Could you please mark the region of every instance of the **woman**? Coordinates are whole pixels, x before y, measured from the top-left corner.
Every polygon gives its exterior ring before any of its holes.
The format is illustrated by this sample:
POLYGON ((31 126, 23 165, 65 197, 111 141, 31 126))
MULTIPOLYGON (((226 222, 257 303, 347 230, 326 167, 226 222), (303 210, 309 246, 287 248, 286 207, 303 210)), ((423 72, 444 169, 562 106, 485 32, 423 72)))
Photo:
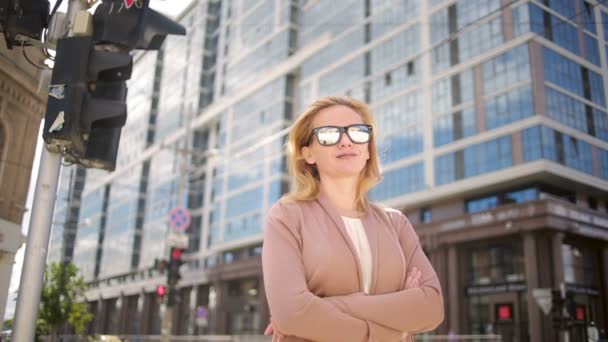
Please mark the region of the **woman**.
POLYGON ((399 211, 383 208, 366 200, 367 192, 380 181, 374 122, 370 112, 365 104, 349 98, 328 97, 315 102, 297 119, 291 131, 288 142, 289 171, 293 181, 292 192, 280 200, 269 210, 264 234, 263 263, 264 282, 271 315, 271 322, 266 333, 273 333, 273 341, 389 341, 412 340, 413 333, 435 329, 443 320, 443 297, 437 276, 420 245, 418 237, 406 217, 399 211))

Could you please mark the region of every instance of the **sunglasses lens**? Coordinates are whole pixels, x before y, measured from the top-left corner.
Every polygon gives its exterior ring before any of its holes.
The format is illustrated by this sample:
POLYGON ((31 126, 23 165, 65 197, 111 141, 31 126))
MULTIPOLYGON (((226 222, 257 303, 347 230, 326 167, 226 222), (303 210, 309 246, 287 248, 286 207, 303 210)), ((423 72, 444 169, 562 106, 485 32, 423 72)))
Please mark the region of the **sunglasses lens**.
POLYGON ((340 131, 338 128, 332 127, 321 127, 317 132, 317 134, 318 140, 321 145, 332 145, 337 143, 340 137, 340 131))
POLYGON ((354 143, 365 143, 369 141, 370 137, 370 131, 368 126, 362 125, 356 125, 354 126, 350 126, 348 129, 348 134, 354 143))

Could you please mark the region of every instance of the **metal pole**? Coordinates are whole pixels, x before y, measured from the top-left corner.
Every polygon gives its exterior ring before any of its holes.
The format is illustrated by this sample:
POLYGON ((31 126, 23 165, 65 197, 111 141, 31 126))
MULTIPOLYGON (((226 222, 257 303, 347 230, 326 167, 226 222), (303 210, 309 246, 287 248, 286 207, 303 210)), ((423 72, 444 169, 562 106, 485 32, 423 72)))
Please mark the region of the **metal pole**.
POLYGON ((39 306, 46 261, 53 211, 56 198, 56 193, 61 161, 61 154, 52 153, 43 148, 41 158, 32 211, 32 216, 29 228, 23 266, 20 280, 15 317, 15 325, 11 340, 17 342, 29 342, 34 341, 39 306))
MULTIPOLYGON (((53 153, 43 147, 41 155, 38 176, 33 203, 31 220, 29 226, 23 265, 18 293, 13 332, 11 340, 17 342, 30 342, 34 341, 43 280, 50 235, 52 218, 57 194, 57 188, 61 163, 61 154, 53 153)), ((88 9, 88 0, 70 0, 68 4, 68 35, 73 35, 73 25, 78 11, 88 9)))

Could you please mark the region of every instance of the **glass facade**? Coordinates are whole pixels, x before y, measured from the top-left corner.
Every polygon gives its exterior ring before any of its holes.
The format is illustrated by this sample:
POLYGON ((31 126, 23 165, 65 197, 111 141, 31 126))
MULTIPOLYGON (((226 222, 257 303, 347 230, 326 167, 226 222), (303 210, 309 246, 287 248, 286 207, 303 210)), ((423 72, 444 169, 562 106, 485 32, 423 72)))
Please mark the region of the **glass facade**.
MULTIPOLYGON (((123 129, 116 172, 89 171, 75 215, 80 223, 73 255, 88 280, 110 278, 151 269, 155 259, 167 256, 168 212, 178 206, 189 208, 192 218, 188 250, 196 262, 188 263, 190 270, 232 261, 232 248, 261 243, 264 218, 268 208, 289 189, 284 147, 286 129, 312 100, 329 95, 346 95, 369 103, 378 124, 378 145, 383 181, 371 191, 371 199, 397 205, 426 191, 440 192, 459 182, 475 193, 478 183, 506 173, 511 168, 545 159, 602 181, 608 180, 608 115, 602 66, 606 66, 608 31, 606 6, 568 0, 520 1, 514 6, 504 6, 500 0, 393 0, 345 1, 261 0, 251 1, 210 0, 197 2, 179 19, 189 33, 183 37, 168 37, 161 51, 138 53, 129 86, 128 121, 123 129), (577 8, 587 11, 576 19, 577 8), (512 14, 512 24, 503 20, 512 14)), ((471 255, 475 283, 514 279, 521 274, 520 266, 496 273, 520 254, 499 249, 496 255, 471 255)), ((536 188, 518 189, 499 194, 463 199, 465 211, 472 214, 506 204, 530 201, 540 197, 536 188)), ((50 258, 62 259, 58 245, 64 240, 63 225, 54 225, 50 258)), ((70 207, 58 201, 53 222, 66 222, 70 207)), ((252 317, 238 317, 234 329, 251 331, 252 317)), ((431 221, 431 206, 422 214, 423 222, 431 221)), ((69 177, 59 194, 69 192, 69 177)))

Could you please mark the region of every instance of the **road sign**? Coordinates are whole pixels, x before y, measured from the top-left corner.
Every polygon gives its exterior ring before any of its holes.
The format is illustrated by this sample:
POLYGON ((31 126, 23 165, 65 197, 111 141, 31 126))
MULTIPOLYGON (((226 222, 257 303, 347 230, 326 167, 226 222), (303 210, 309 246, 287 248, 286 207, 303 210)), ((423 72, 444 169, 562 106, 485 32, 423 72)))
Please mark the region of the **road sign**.
POLYGON ((208 314, 208 313, 207 309, 203 306, 198 306, 196 310, 197 316, 199 318, 207 318, 208 314))
POLYGON ((169 222, 174 231, 179 232, 185 231, 189 226, 191 222, 191 218, 190 214, 188 210, 184 208, 175 208, 170 211, 169 216, 169 222))
POLYGON ((196 315, 195 324, 200 327, 204 327, 208 325, 208 310, 203 306, 197 306, 196 311, 196 315))
POLYGON ((169 247, 181 248, 184 249, 188 248, 189 243, 189 239, 188 235, 181 233, 177 233, 173 232, 168 235, 166 240, 169 247))
POLYGON ((549 315, 551 311, 552 307, 552 288, 534 288, 533 291, 533 296, 540 307, 544 314, 549 315))

